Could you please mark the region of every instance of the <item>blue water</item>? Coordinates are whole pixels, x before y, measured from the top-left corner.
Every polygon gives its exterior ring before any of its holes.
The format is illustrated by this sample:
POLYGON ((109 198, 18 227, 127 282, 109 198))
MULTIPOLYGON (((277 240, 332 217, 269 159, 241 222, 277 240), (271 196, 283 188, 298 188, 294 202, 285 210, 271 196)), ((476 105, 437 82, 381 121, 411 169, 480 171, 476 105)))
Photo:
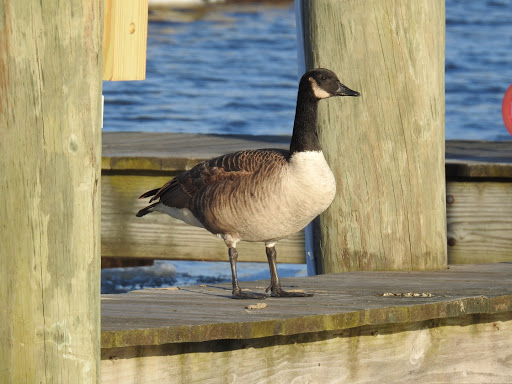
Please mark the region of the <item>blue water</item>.
MULTIPOLYGON (((219 5, 191 10, 151 11, 148 36, 147 79, 142 82, 104 82, 105 108, 104 129, 111 131, 157 131, 228 134, 232 133, 253 134, 291 134, 295 103, 297 79, 297 61, 294 8, 292 2, 279 5, 266 4, 248 5, 219 5)), ((501 102, 505 91, 512 82, 512 0, 446 0, 446 138, 504 140, 511 139, 501 120, 501 102)))
POLYGON ((229 134, 233 133, 254 134, 290 134, 294 116, 297 80, 295 25, 292 3, 281 6, 264 5, 260 6, 217 6, 196 10, 183 10, 172 13, 152 12, 148 31, 147 76, 145 82, 104 82, 105 103, 104 130, 125 131, 156 131, 229 134))
MULTIPOLYGON (((231 281, 231 274, 229 262, 201 262, 156 260, 154 266, 102 269, 101 293, 121 293, 148 288, 181 286, 219 283, 231 281)), ((238 278, 243 289, 243 282, 267 279, 271 279, 267 263, 256 263, 240 262, 238 266, 238 278)), ((300 277, 307 276, 306 266, 299 264, 278 264, 279 277, 300 277)), ((262 251, 262 260, 266 259, 264 251, 262 251)))
POLYGON ((506 0, 469 1, 465 0, 446 0, 446 136, 449 139, 490 140, 510 140, 511 138, 504 126, 501 115, 501 104, 504 93, 512 82, 512 1, 506 0))
MULTIPOLYGON (((146 131, 230 134, 291 134, 295 105, 297 78, 297 62, 294 8, 292 2, 284 4, 220 5, 192 10, 151 11, 148 35, 147 78, 144 82, 104 82, 105 107, 104 129, 110 131, 146 131)), ((446 0, 446 139, 510 140, 501 118, 501 102, 505 91, 512 82, 512 0, 490 1, 446 0)), ((115 269, 102 271, 102 292, 120 292, 152 286, 166 286, 210 283, 230 280, 229 263, 181 262, 158 262, 152 267, 115 269)), ((241 280, 268 278, 268 269, 264 264, 244 263, 240 267, 241 280)), ((279 266, 282 277, 306 275, 306 266, 279 266)))

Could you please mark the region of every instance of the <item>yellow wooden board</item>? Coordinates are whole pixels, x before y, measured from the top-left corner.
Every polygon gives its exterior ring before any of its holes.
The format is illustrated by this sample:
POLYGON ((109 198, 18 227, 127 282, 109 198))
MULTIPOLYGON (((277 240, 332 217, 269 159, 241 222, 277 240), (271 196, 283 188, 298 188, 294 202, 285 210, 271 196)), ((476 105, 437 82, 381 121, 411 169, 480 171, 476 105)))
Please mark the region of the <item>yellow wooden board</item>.
POLYGON ((146 69, 147 32, 148 24, 148 0, 104 0, 104 28, 103 51, 103 80, 109 80, 113 81, 124 80, 144 80, 146 69))

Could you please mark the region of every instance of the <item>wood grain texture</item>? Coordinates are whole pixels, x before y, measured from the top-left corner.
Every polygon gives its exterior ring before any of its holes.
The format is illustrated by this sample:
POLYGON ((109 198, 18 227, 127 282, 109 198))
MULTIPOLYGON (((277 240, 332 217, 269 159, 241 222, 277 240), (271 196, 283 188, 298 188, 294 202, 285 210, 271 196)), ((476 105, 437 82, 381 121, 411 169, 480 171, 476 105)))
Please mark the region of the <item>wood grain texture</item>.
POLYGON ((103 142, 104 170, 127 170, 180 171, 187 170, 199 162, 225 154, 247 149, 271 148, 288 149, 290 145, 291 136, 268 136, 234 135, 194 134, 175 133, 129 132, 103 132, 103 142))
POLYGON ((510 365, 512 357, 512 321, 509 314, 478 316, 464 316, 436 321, 427 321, 404 324, 358 327, 343 331, 287 337, 279 337, 217 343, 200 343, 172 344, 103 351, 103 358, 101 364, 103 384, 137 384, 170 382, 178 384, 271 383, 405 383, 452 383, 456 384, 473 383, 506 383, 512 380, 510 365))
MULTIPOLYGON (((227 248, 223 241, 204 229, 191 226, 180 221, 158 212, 139 218, 134 215, 137 211, 147 205, 147 200, 136 199, 146 190, 164 185, 175 174, 169 174, 165 176, 108 175, 102 176, 102 257, 129 257, 159 259, 216 261, 228 261, 227 248)), ((304 238, 304 233, 301 231, 289 238, 278 242, 277 249, 278 261, 288 263, 305 263, 304 238)), ((240 242, 237 247, 240 261, 267 262, 264 243, 256 243, 240 242)))
MULTIPOLYGON (((103 170, 136 171, 180 171, 188 169, 200 161, 209 159, 223 154, 245 149, 273 148, 288 149, 290 142, 291 136, 216 135, 210 134, 199 134, 140 132, 103 132, 103 170)), ((483 141, 447 140, 445 153, 446 175, 448 179, 463 178, 512 178, 512 141, 506 141, 499 142, 483 141)))
POLYGON ((464 178, 466 179, 470 178, 477 182, 480 179, 512 179, 512 141, 506 141, 499 142, 491 141, 447 140, 446 143, 446 176, 448 180, 464 178))
POLYGON ((319 219, 316 234, 316 254, 321 260, 319 270, 325 272, 360 270, 417 270, 442 268, 446 266, 446 236, 444 166, 444 54, 445 12, 443 0, 399 1, 364 0, 353 1, 325 0, 303 0, 303 26, 307 69, 314 67, 327 67, 337 73, 343 83, 361 93, 361 98, 329 100, 321 105, 319 111, 319 134, 321 143, 337 181, 337 196, 331 206, 319 219))
MULTIPOLYGON (((103 132, 102 241, 102 255, 108 257, 134 257, 205 260, 226 260, 224 244, 203 230, 189 226, 162 214, 153 214, 139 220, 132 214, 144 206, 144 201, 137 200, 138 195, 150 188, 161 186, 171 177, 190 168, 200 161, 242 149, 273 148, 288 148, 290 137, 283 136, 207 135, 169 133, 111 132, 103 132)), ((511 256, 509 212, 512 171, 512 142, 453 141, 446 141, 446 161, 447 187, 450 192, 462 180, 470 180, 475 183, 475 189, 482 181, 480 192, 463 192, 463 205, 456 199, 456 205, 448 205, 448 232, 456 234, 457 246, 448 246, 448 256, 451 263, 472 262, 508 261, 511 256), (454 218, 457 212, 462 212, 466 216, 454 218), (493 222, 492 234, 488 222, 493 222)), ((304 240, 302 232, 278 244, 278 261, 304 263, 304 240)), ((247 261, 265 261, 260 245, 241 242, 241 259, 247 261)))
MULTIPOLYGON (((299 287, 316 294, 313 298, 267 298, 263 309, 247 309, 248 302, 230 299, 231 289, 229 284, 178 289, 151 289, 126 294, 102 296, 102 379, 104 383, 143 383, 162 382, 185 383, 323 383, 327 382, 374 383, 509 383, 512 375, 510 368, 512 341, 512 263, 498 264, 450 266, 449 270, 421 272, 351 272, 340 274, 328 274, 305 278, 286 278, 281 280, 285 287, 299 287), (428 292, 430 297, 381 296, 385 293, 428 292)), ((267 285, 267 281, 244 283, 244 288, 262 292, 267 285)))
POLYGON ((35 2, 2 0, 0 4, 0 186, 0 258, 2 266, 0 270, 0 383, 95 383, 99 380, 100 296, 100 220, 101 108, 102 2, 85 2, 80 0, 35 2))
MULTIPOLYGON (((441 271, 385 272, 366 271, 319 275, 305 278, 282 278, 283 287, 301 289, 315 294, 314 298, 267 298, 264 302, 268 305, 262 310, 246 310, 246 306, 254 302, 231 300, 231 283, 176 289, 148 289, 127 294, 102 295, 102 349, 174 343, 203 342, 218 340, 263 338, 277 336, 289 336, 312 332, 335 331, 362 326, 415 322, 474 314, 488 314, 512 312, 512 263, 495 264, 457 265, 441 271), (384 292, 399 293, 431 293, 430 297, 412 297, 382 296, 384 292)), ((244 282, 241 288, 263 293, 270 280, 252 282, 244 282)))
POLYGON ((148 0, 104 0, 104 5, 105 9, 104 16, 103 57, 103 80, 144 80, 146 73, 146 60, 148 17, 148 0))
POLYGON ((512 182, 448 182, 447 187, 447 226, 449 263, 453 264, 464 263, 497 262, 512 261, 512 182))

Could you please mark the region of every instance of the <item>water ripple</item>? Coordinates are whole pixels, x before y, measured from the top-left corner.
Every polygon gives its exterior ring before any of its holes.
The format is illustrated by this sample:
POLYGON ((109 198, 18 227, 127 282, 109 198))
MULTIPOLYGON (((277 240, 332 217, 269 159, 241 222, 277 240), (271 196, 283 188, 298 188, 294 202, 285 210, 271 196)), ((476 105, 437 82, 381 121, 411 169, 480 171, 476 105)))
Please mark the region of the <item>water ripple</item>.
MULTIPOLYGON (((282 5, 268 4, 217 6, 188 10, 151 11, 148 38, 147 80, 143 82, 104 82, 105 108, 105 130, 132 130, 227 134, 232 133, 259 135, 271 134, 290 135, 295 111, 297 76, 295 22, 292 2, 282 5)), ((504 92, 512 82, 512 7, 510 1, 484 1, 446 0, 447 25, 446 54, 446 138, 504 140, 509 138, 501 119, 501 102, 504 92)))

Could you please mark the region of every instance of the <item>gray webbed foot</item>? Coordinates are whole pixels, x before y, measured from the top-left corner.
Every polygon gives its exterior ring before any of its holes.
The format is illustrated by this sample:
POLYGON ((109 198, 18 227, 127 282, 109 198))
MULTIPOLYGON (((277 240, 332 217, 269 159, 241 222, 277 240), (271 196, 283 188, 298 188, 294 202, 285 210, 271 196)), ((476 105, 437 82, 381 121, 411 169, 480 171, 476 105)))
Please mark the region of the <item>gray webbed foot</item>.
POLYGON ((237 290, 233 290, 232 297, 234 299, 257 299, 262 300, 267 298, 269 296, 266 294, 258 293, 247 291, 243 291, 241 289, 237 290))
POLYGON ((315 295, 312 293, 308 293, 301 291, 286 291, 282 290, 279 286, 279 288, 275 289, 272 290, 271 296, 274 297, 311 297, 315 295))

